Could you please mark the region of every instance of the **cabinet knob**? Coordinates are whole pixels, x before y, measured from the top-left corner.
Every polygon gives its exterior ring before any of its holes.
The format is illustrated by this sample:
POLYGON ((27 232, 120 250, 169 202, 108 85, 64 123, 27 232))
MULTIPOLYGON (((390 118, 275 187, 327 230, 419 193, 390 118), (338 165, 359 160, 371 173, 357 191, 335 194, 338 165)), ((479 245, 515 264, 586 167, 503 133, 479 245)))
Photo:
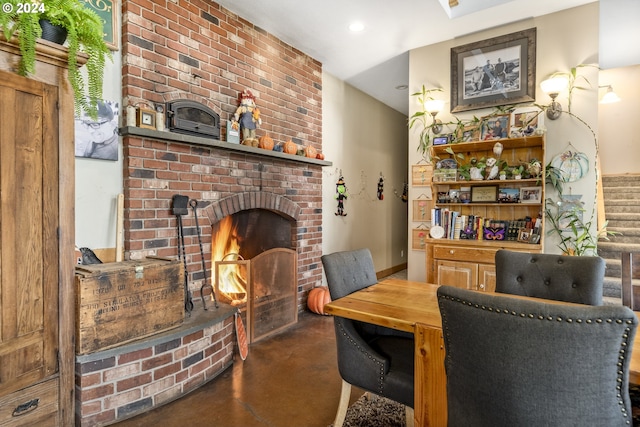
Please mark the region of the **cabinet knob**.
POLYGON ((479 284, 479 288, 480 290, 484 290, 485 289, 485 285, 483 284, 479 284))
POLYGON ((452 249, 448 252, 451 254, 454 254, 455 252, 456 251, 452 249))

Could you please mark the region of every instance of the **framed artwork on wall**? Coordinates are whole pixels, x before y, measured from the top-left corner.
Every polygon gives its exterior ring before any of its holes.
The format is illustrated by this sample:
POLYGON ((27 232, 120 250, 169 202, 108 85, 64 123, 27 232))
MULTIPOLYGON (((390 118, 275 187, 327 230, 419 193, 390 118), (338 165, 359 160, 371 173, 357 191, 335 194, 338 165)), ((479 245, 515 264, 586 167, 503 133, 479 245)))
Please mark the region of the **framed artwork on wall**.
POLYGON ((535 99, 536 27, 521 31, 477 42, 451 48, 451 113, 518 103, 531 102, 535 99))
POLYGON ((433 166, 429 164, 425 163, 420 163, 411 166, 411 170, 412 186, 426 186, 430 185, 431 179, 433 172, 433 166))
POLYGON ((429 236, 429 232, 430 232, 429 228, 421 224, 421 225, 416 228, 412 229, 412 250, 425 250, 426 240, 429 236))
POLYGON ((84 0, 84 5, 98 14, 103 23, 104 36, 104 40, 109 48, 114 51, 119 50, 119 44, 117 36, 118 27, 119 5, 117 0, 84 0))

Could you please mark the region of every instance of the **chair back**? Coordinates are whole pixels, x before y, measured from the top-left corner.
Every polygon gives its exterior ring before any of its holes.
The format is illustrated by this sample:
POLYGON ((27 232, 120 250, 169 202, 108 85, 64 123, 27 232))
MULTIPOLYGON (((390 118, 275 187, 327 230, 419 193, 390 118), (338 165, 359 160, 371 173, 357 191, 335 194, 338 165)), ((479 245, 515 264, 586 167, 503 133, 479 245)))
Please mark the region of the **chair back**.
POLYGON ((621 272, 622 294, 622 304, 634 310, 640 310, 640 252, 621 252, 621 272), (637 282, 634 286, 634 280, 637 282))
POLYGON ((628 391, 630 359, 638 321, 634 313, 625 306, 592 306, 576 304, 555 304, 443 286, 438 289, 438 301, 441 314, 446 355, 445 366, 447 376, 448 426, 618 426, 631 425, 632 417, 628 391))
POLYGON ((373 261, 372 256, 369 249, 364 248, 356 250, 339 252, 325 255, 321 257, 332 300, 340 298, 361 289, 377 283, 377 278, 373 261))
POLYGON ((571 256, 517 252, 505 250, 498 250, 495 256, 496 278, 496 292, 592 305, 603 305, 603 288, 605 269, 605 263, 602 258, 594 256, 571 256))
MULTIPOLYGON (((391 399, 413 408, 414 382, 414 342, 412 334, 380 326, 336 316, 334 320, 336 339, 338 366, 341 377, 348 383, 363 389, 391 399)), ((371 254, 367 248, 358 250, 339 252, 325 255, 321 257, 332 301, 377 283, 377 278, 371 254)))

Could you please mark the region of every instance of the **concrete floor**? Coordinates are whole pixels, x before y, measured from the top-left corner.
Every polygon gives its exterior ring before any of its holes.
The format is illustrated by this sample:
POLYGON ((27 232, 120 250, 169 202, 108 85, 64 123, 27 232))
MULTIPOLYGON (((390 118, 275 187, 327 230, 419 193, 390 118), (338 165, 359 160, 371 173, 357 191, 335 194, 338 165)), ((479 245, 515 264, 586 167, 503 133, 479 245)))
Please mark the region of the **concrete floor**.
MULTIPOLYGON (((247 359, 243 362, 236 353, 233 366, 209 383, 178 400, 134 418, 115 424, 118 427, 149 426, 212 427, 326 427, 333 422, 339 399, 341 381, 337 368, 335 340, 333 318, 305 312, 300 314, 298 323, 284 332, 252 344, 247 359)), ((364 392, 353 387, 351 399, 353 403, 364 392)))

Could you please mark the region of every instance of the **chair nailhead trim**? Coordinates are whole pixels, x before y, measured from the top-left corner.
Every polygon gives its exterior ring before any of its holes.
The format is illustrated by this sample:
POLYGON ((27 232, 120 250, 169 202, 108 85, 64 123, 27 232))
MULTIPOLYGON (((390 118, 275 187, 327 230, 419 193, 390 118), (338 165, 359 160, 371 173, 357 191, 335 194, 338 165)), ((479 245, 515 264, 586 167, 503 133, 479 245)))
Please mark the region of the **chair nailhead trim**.
MULTIPOLYGON (((465 301, 460 298, 441 295, 440 298, 462 303, 466 305, 481 309, 487 311, 499 314, 505 314, 518 315, 515 311, 490 307, 465 301)), ((625 357, 625 349, 628 345, 629 335, 631 328, 627 327, 622 335, 619 360, 624 361, 625 357)), ((553 321, 554 316, 545 316, 538 314, 537 316, 532 313, 519 313, 520 317, 524 318, 553 321)), ((620 408, 621 414, 626 418, 625 423, 630 426, 629 414, 622 398, 618 402, 620 408)), ((616 389, 621 392, 621 384, 623 380, 624 371, 621 369, 616 372, 618 376, 616 379, 617 384, 616 389)), ((578 324, 582 324, 584 319, 576 319, 568 318, 564 319, 559 316, 554 319, 559 322, 564 321, 568 323, 573 323, 574 321, 578 324)), ((633 319, 615 319, 616 324, 621 324, 624 322, 628 325, 633 325, 633 319)), ((594 319, 586 319, 584 321, 588 326, 594 323, 594 319)), ((442 321, 443 323, 443 333, 446 329, 446 320, 443 315, 442 321)), ((595 324, 603 324, 603 319, 595 318, 595 324)), ((608 318, 604 322, 609 324, 613 323, 614 319, 608 318)), ((617 366, 622 366, 623 362, 618 362, 617 366)), ((560 259, 558 263, 563 263, 560 259)), ((618 392, 617 397, 621 396, 618 392)))

